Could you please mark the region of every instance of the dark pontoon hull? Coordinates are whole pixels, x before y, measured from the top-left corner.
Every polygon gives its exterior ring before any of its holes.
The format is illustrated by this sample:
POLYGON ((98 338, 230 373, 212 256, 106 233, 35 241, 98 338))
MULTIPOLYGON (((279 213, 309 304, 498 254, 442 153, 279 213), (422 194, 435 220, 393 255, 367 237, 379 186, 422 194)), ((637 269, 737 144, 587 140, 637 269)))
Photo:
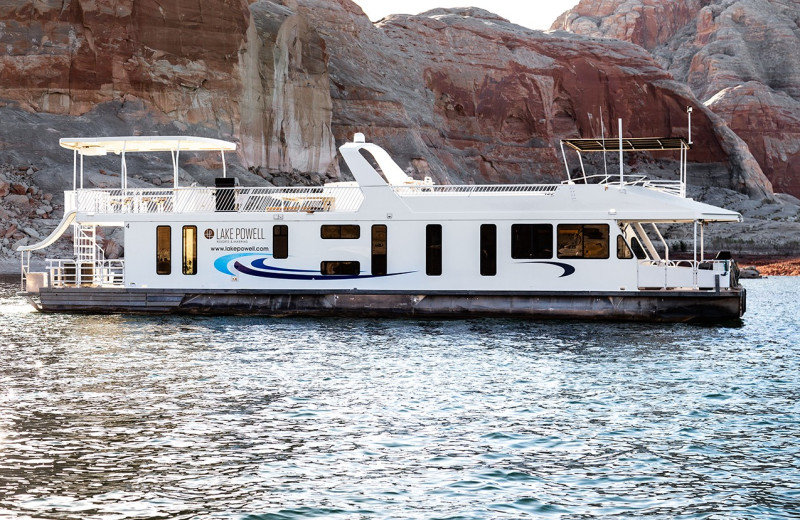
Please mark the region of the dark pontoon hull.
POLYGON ((745 290, 741 288, 717 291, 557 292, 527 292, 505 293, 477 292, 411 294, 401 293, 337 292, 333 293, 205 290, 199 291, 157 289, 125 289, 82 287, 65 288, 42 288, 39 294, 39 308, 44 312, 123 313, 165 313, 214 315, 229 314, 275 316, 363 316, 418 317, 496 317, 657 321, 678 322, 700 320, 727 320, 740 318, 745 310, 745 290))

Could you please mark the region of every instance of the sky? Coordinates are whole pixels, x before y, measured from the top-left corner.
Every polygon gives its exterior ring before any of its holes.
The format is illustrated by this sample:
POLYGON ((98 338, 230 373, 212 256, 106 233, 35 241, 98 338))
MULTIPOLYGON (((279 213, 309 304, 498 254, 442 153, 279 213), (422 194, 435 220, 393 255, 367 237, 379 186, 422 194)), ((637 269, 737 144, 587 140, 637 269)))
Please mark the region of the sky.
POLYGON ((534 29, 547 30, 559 15, 577 4, 579 0, 408 0, 401 2, 394 2, 383 0, 354 0, 364 11, 373 22, 389 14, 416 14, 439 7, 457 7, 472 6, 488 10, 519 25, 534 29))

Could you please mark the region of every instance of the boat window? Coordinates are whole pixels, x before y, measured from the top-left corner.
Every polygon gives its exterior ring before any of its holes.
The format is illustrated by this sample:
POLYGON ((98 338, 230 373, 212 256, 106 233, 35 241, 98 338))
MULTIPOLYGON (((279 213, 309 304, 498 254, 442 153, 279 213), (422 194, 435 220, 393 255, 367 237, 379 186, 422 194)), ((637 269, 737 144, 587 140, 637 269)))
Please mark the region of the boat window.
POLYGON ((586 258, 603 259, 609 257, 609 226, 605 224, 558 224, 557 239, 558 258, 586 258))
POLYGON ((171 226, 157 226, 156 231, 156 259, 157 263, 156 268, 157 274, 162 275, 167 275, 171 274, 171 226))
POLYGON ((429 276, 438 276, 442 274, 442 226, 438 224, 431 224, 426 226, 426 274, 429 276))
POLYGON ((322 261, 320 265, 320 272, 324 275, 345 275, 358 276, 360 272, 360 262, 356 261, 322 261))
POLYGON ((326 239, 356 239, 360 238, 360 226, 356 225, 321 225, 321 238, 326 239))
POLYGON ((387 225, 373 225, 371 231, 372 237, 372 247, 371 270, 371 275, 383 275, 387 274, 387 225))
POLYGON ((617 240, 617 258, 622 259, 633 259, 633 254, 630 248, 622 235, 618 235, 617 240))
POLYGON ((495 276, 497 272, 497 236, 496 225, 492 224, 484 224, 480 226, 480 274, 483 276, 495 276))
POLYGON ((183 234, 182 239, 182 273, 185 275, 193 275, 197 274, 197 226, 184 226, 182 230, 183 234))
POLYGON ((547 259, 552 258, 553 248, 553 226, 550 224, 513 224, 511 228, 512 235, 511 244, 511 257, 515 259, 547 259))
POLYGON ((280 259, 288 258, 288 225, 273 225, 273 258, 280 259))

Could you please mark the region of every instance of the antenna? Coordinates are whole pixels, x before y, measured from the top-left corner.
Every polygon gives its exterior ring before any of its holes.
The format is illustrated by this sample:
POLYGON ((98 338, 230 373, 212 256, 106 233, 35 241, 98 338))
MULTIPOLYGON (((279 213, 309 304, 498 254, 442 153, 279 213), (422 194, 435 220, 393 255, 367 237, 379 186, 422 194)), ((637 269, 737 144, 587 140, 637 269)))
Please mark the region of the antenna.
POLYGON ((623 130, 622 118, 618 118, 619 132, 619 155, 620 177, 620 186, 624 186, 624 179, 623 156, 623 145, 622 128, 623 130))
POLYGON ((603 144, 603 159, 604 163, 605 181, 603 182, 607 182, 609 178, 608 173, 606 155, 606 150, 604 136, 604 129, 603 114, 602 107, 599 107, 600 111, 601 127, 601 137, 603 144))
POLYGON ((688 106, 686 110, 687 111, 688 119, 688 144, 693 144, 692 141, 691 128, 692 130, 691 121, 691 117, 693 109, 693 107, 692 106, 688 106))

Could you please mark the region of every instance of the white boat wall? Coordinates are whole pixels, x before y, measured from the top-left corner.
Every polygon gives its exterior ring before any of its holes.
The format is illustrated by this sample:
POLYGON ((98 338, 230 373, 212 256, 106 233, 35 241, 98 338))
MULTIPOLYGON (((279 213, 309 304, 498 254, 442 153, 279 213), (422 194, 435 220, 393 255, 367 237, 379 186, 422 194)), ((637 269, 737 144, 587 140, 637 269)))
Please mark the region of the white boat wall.
POLYGON ((583 175, 556 185, 439 185, 410 178, 384 151, 359 135, 339 149, 355 181, 312 187, 253 188, 239 186, 225 171, 224 153, 235 150, 234 143, 197 137, 122 137, 61 140, 61 146, 74 150, 74 188, 65 193, 65 217, 49 238, 22 249, 22 294, 44 312, 135 312, 230 313, 269 315, 482 316, 658 320, 738 319, 745 311, 745 291, 738 285, 735 263, 727 256, 712 260, 704 258, 703 229, 707 223, 741 221, 740 214, 685 198, 686 141, 681 138, 609 140, 571 139, 561 143, 579 154, 592 151, 680 150, 680 179, 652 181, 643 176, 605 176, 596 182, 583 175), (174 188, 128 188, 126 154, 158 151, 172 153, 174 188), (223 171, 213 187, 179 186, 178 160, 181 150, 221 152, 223 171), (119 153, 121 186, 117 189, 83 189, 84 157, 119 153), (657 224, 684 223, 694 228, 694 253, 690 259, 672 260, 657 224), (74 258, 46 260, 46 272, 30 272, 30 252, 48 247, 72 225, 74 236, 74 258), (123 227, 125 259, 108 260, 96 239, 97 227, 123 227))

